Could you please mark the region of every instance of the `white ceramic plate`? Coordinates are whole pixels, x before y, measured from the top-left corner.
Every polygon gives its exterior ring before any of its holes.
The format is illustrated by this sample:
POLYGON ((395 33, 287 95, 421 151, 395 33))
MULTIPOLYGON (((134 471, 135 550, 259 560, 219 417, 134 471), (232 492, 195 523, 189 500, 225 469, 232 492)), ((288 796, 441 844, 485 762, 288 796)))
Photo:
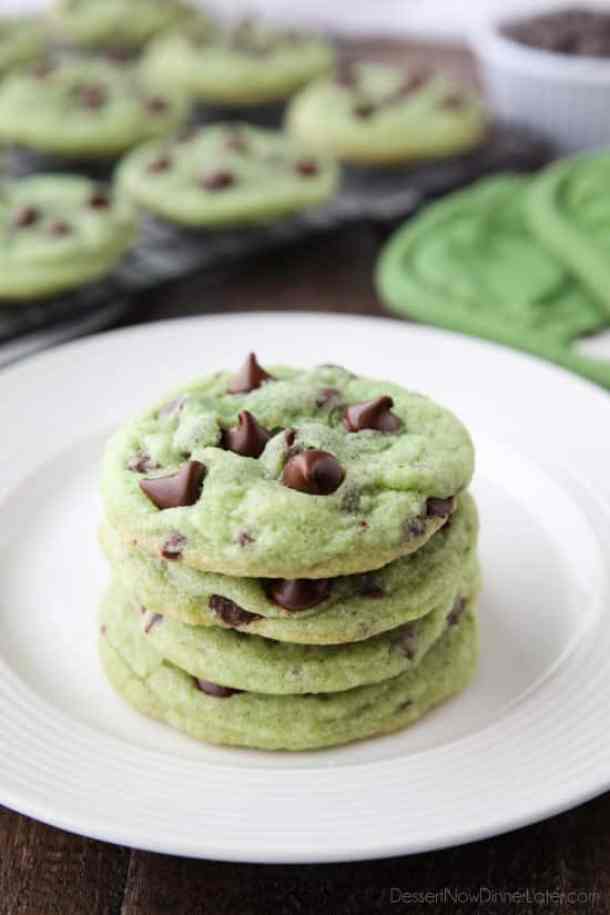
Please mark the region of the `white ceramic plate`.
POLYGON ((312 862, 366 858, 421 851, 480 838, 541 819, 610 787, 610 567, 610 398, 600 390, 542 362, 485 343, 393 321, 330 316, 257 314, 170 322, 106 334, 53 351, 0 374, 0 723, 0 803, 63 828, 127 845, 192 856, 264 862, 312 862), (96 656, 96 605, 107 576, 95 542, 101 507, 96 490, 103 441, 117 423, 190 376, 238 364, 254 348, 263 364, 335 362, 424 391, 455 410, 471 428, 479 453, 475 488, 482 514, 482 551, 485 585, 481 601, 482 651, 479 673, 469 689, 406 732, 336 750, 290 755, 224 749, 200 745, 131 711, 105 684, 96 656))

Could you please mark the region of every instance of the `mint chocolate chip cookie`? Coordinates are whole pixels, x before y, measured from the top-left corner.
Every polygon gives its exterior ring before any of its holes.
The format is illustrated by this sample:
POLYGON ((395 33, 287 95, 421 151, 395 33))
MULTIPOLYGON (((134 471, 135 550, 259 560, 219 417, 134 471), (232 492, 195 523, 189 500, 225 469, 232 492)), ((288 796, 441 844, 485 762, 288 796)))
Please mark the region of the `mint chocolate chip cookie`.
POLYGON ((135 604, 151 616, 161 615, 198 627, 221 627, 288 643, 328 645, 362 641, 422 617, 448 605, 455 597, 466 567, 471 563, 476 549, 478 522, 474 501, 467 493, 459 497, 456 511, 447 524, 419 550, 392 562, 374 572, 324 579, 295 579, 237 578, 188 568, 184 563, 147 555, 131 543, 127 543, 107 524, 101 531, 101 541, 115 580, 135 604))
POLYGON ((134 235, 134 223, 130 207, 110 191, 83 177, 52 175, 42 175, 5 183, 0 186, 0 299, 4 301, 24 301, 51 296, 109 273, 127 250, 134 235))
POLYGON ((405 70, 380 64, 362 63, 340 69, 336 76, 321 79, 304 88, 291 102, 286 118, 287 129, 316 152, 330 154, 350 163, 369 165, 392 165, 449 156, 472 149, 482 142, 487 129, 487 119, 481 100, 473 91, 457 85, 438 73, 413 69, 405 70))
POLYGON ((446 522, 456 508, 456 496, 469 485, 475 461, 470 436, 456 417, 427 398, 393 384, 355 376, 333 365, 305 371, 282 367, 263 368, 252 354, 238 372, 220 372, 184 387, 117 432, 108 445, 104 461, 103 492, 108 520, 125 541, 131 541, 145 552, 198 569, 232 575, 290 579, 319 578, 369 571, 420 548, 446 522))
POLYGON ((205 127, 169 141, 156 141, 139 148, 126 157, 119 167, 117 177, 119 185, 138 205, 170 221, 186 226, 215 227, 261 223, 324 203, 333 196, 338 184, 338 170, 334 161, 322 156, 313 156, 298 142, 277 131, 261 129, 242 124, 219 124, 205 127))
POLYGON ((192 6, 179 0, 127 0, 74 0, 55 0, 51 13, 51 25, 58 39, 85 47, 138 47, 144 45, 151 37, 193 16, 192 6))
POLYGON ((114 158, 140 142, 174 131, 188 114, 188 105, 184 97, 171 88, 161 91, 153 88, 142 79, 134 67, 101 58, 65 58, 38 64, 10 75, 0 85, 0 141, 42 153, 78 159, 114 158))
POLYGON ((44 48, 44 31, 39 20, 33 17, 2 17, 0 21, 0 75, 3 76, 14 67, 27 63, 42 55, 44 48))
POLYGON ((199 26, 189 21, 188 27, 155 40, 147 51, 142 65, 145 73, 162 86, 169 84, 179 86, 203 102, 227 105, 251 105, 284 100, 315 77, 333 68, 335 51, 326 40, 318 36, 292 31, 281 31, 249 19, 228 30, 210 29, 206 20, 199 26))
POLYGON ((249 690, 240 691, 193 675, 167 659, 150 638, 156 627, 146 634, 136 613, 124 613, 113 603, 106 605, 101 617, 100 652, 105 671, 115 690, 142 713, 165 722, 197 739, 215 743, 269 749, 305 750, 338 745, 370 736, 394 731, 412 724, 433 707, 464 688, 474 673, 478 651, 477 627, 472 608, 474 600, 468 599, 448 612, 443 633, 417 664, 398 675, 377 683, 335 692, 304 695, 275 695, 249 690))

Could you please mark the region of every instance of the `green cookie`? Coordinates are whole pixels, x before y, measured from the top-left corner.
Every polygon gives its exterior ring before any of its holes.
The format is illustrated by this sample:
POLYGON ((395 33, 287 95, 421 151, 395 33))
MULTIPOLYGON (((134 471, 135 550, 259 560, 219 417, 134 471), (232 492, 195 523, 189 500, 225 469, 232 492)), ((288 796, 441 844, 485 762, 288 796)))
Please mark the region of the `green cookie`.
POLYGON ((260 129, 243 125, 211 125, 172 141, 156 141, 133 151, 119 166, 117 180, 122 188, 137 204, 168 220, 190 226, 218 227, 266 222, 323 203, 333 196, 338 184, 338 168, 333 160, 311 157, 302 145, 278 131, 260 129))
POLYGON ((129 247, 136 231, 131 208, 122 200, 81 176, 41 175, 24 179, 0 184, 0 300, 27 300, 47 297, 64 290, 73 288, 109 273, 129 247))
POLYGON ((582 284, 597 300, 610 320, 610 234, 608 230, 610 223, 610 152, 593 155, 585 155, 562 161, 542 172, 532 183, 528 196, 526 213, 530 229, 578 278, 582 284))
POLYGON ((573 339, 604 327, 606 322, 596 302, 556 256, 546 249, 527 227, 526 212, 530 183, 525 177, 501 176, 483 180, 430 206, 395 233, 383 251, 377 267, 377 284, 382 301, 399 314, 496 341, 543 356, 610 388, 610 364, 581 356, 569 349, 573 339))
POLYGON ((124 540, 135 541, 143 551, 201 569, 230 575, 281 578, 318 578, 368 571, 418 549, 444 524, 455 507, 455 496, 470 484, 474 464, 473 446, 465 427, 449 412, 422 395, 409 392, 395 384, 358 377, 339 367, 324 366, 308 371, 275 366, 265 373, 252 354, 237 375, 223 371, 184 387, 117 432, 108 445, 104 461, 103 492, 107 518, 124 540))
POLYGON ((475 671, 478 649, 476 621, 470 601, 466 609, 445 632, 416 667, 383 682, 336 693, 276 696, 250 692, 236 693, 210 683, 197 682, 193 677, 164 659, 143 633, 136 613, 122 618, 117 624, 112 618, 102 624, 100 643, 101 658, 106 673, 115 691, 142 713, 165 722, 199 740, 215 743, 274 750, 304 750, 331 746, 397 730, 413 723, 430 709, 465 687, 475 671))
POLYGON ((237 578, 191 569, 181 563, 148 556, 136 547, 126 543, 107 525, 101 531, 102 546, 112 566, 113 575, 137 605, 154 614, 161 614, 195 626, 224 626, 284 642, 327 645, 363 640, 430 613, 437 607, 447 606, 454 597, 465 567, 476 549, 478 522, 474 500, 467 493, 459 498, 458 507, 450 523, 446 525, 418 551, 388 564, 373 574, 347 576, 313 583, 322 586, 321 593, 314 589, 311 607, 288 610, 269 598, 271 581, 252 578, 237 578))
POLYGON ((332 68, 335 56, 332 46, 321 37, 293 31, 281 31, 252 20, 244 20, 236 28, 226 31, 210 30, 206 21, 199 27, 190 21, 188 28, 157 39, 149 48, 142 64, 145 74, 163 86, 167 84, 180 86, 198 99, 209 103, 231 105, 249 105, 284 100, 312 79, 332 68))
POLYGON ((45 43, 44 32, 38 19, 26 17, 12 18, 2 17, 0 21, 0 75, 4 75, 12 68, 29 62, 40 56, 43 52, 45 43))
POLYGON ((467 91, 440 74, 430 75, 379 64, 359 64, 335 78, 327 78, 309 85, 293 99, 287 114, 286 122, 288 130, 317 152, 331 154, 342 160, 365 165, 391 165, 417 160, 450 156, 477 146, 483 140, 487 127, 487 118, 480 99, 471 91, 467 91))
POLYGON ((142 141, 171 132, 184 120, 188 112, 188 102, 173 89, 160 92, 143 81, 133 67, 103 58, 65 58, 54 63, 35 66, 8 76, 0 86, 0 140, 22 146, 37 152, 81 159, 117 156, 142 141))
POLYGON ((449 603, 444 603, 425 616, 372 638, 350 644, 326 645, 291 644, 217 627, 190 626, 162 616, 145 612, 125 589, 115 583, 105 598, 101 621, 119 634, 127 618, 135 616, 142 633, 159 654, 167 661, 196 677, 227 687, 275 695, 337 692, 386 680, 416 666, 445 630, 449 614, 456 616, 467 599, 473 599, 478 589, 478 567, 474 559, 463 572, 459 586, 449 603))
POLYGON ((59 38, 84 47, 138 47, 144 44, 153 36, 193 16, 192 8, 179 0, 104 0, 55 0, 51 13, 51 25, 59 38))

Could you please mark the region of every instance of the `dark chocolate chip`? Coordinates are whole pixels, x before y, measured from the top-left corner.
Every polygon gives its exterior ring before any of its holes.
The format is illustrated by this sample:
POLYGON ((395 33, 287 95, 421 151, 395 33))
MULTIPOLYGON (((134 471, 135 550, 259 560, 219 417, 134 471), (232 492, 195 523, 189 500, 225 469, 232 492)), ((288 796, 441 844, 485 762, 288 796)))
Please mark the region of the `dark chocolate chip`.
POLYGON ((149 634, 152 628, 163 620, 163 615, 156 613, 148 613, 144 627, 145 634, 149 634))
POLYGON ((327 599, 332 589, 332 579, 298 579, 292 580, 278 579, 270 581, 267 587, 269 598, 276 604, 290 611, 302 611, 318 605, 327 599))
POLYGON ((296 430, 292 429, 286 429, 284 434, 284 438, 286 447, 291 448, 294 444, 296 437, 296 430))
POLYGON ((228 392, 232 394, 247 393, 258 388, 264 383, 268 381, 273 380, 273 376, 269 374, 260 366, 254 353, 250 353, 245 362, 237 374, 231 381, 228 388, 228 392))
POLYGON ((345 476, 345 472, 335 457, 330 453, 315 449, 308 449, 290 458, 284 468, 281 482, 289 488, 313 495, 328 495, 333 493, 339 488, 345 476))
POLYGON ((362 596, 373 599, 379 599, 385 597, 385 592, 378 583, 375 577, 374 573, 366 573, 356 577, 358 584, 358 591, 362 596))
POLYGON ((457 625, 460 621, 466 609, 466 599, 463 597, 459 597, 455 602, 452 609, 448 615, 447 620, 449 625, 457 625))
POLYGON ((245 691, 226 687, 198 678, 193 678, 196 688, 200 691, 210 696, 217 698, 227 698, 245 691))
POLYGON ((83 107, 91 109, 96 109, 101 107, 106 103, 107 95, 105 88, 99 85, 89 85, 80 87, 79 95, 80 101, 83 107))
POLYGON ((187 541, 186 537, 178 532, 174 532, 167 538, 162 547, 160 552, 162 557, 168 560, 173 561, 180 559, 187 541))
POLYGON ((50 224, 49 229, 50 234, 57 237, 67 236, 65 235, 71 234, 72 230, 69 224, 62 220, 56 220, 50 224))
POLYGON ((360 488, 353 486, 347 486, 343 494, 342 493, 341 506, 341 510, 352 514, 359 512, 361 503, 362 494, 360 488))
POLYGON ((212 595, 209 600, 209 607, 226 626, 235 628, 246 625, 263 617, 245 610, 231 600, 220 595, 212 595))
POLYGON ((255 542, 255 538, 250 535, 247 531, 241 531, 238 536, 238 542, 241 547, 244 547, 250 544, 255 542))
POLYGON ((40 216, 40 212, 35 207, 29 206, 24 206, 15 211, 12 221, 14 226, 18 228, 23 228, 31 226, 37 222, 40 216))
POLYGON ((168 100, 161 96, 156 95, 146 99, 145 106, 148 111, 153 114, 163 114, 168 110, 169 106, 168 100))
POLYGON ((222 438, 222 447, 239 455, 252 458, 259 458, 271 436, 270 432, 258 424, 254 416, 248 410, 239 412, 239 421, 238 425, 223 431, 222 438))
POLYGON ((105 55, 108 60, 114 63, 124 64, 129 62, 133 56, 133 51, 126 47, 122 47, 114 46, 116 47, 109 48, 105 50, 105 55))
POLYGON ((436 517, 447 518, 452 514, 456 506, 455 498, 451 497, 447 499, 435 498, 429 498, 426 503, 426 517, 436 517))
POLYGON ((418 517, 410 520, 406 523, 405 528, 406 535, 408 539, 413 539, 422 537, 426 531, 426 522, 421 518, 418 517))
POLYGON ((95 209, 105 209, 111 207, 111 202, 109 197, 104 191, 94 191, 89 198, 89 206, 95 209))
POLYGON ((166 155, 164 156, 160 156, 149 163, 147 167, 147 171, 152 174, 157 174, 169 170, 172 164, 172 159, 166 155))
POLYGON ((441 103, 441 107, 443 110, 452 111, 459 110, 464 107, 465 101, 463 94, 455 92, 449 95, 444 98, 441 103))
POLYGON ((130 471, 141 473, 148 473, 154 470, 159 469, 159 465, 145 452, 138 452, 129 459, 127 466, 130 471))
POLYGON ((233 173, 227 170, 221 170, 202 177, 200 183, 202 188, 209 191, 219 191, 227 188, 235 184, 235 177, 233 173))
POLYGON ((308 159, 310 160, 300 160, 295 167, 298 174, 304 177, 309 177, 316 176, 319 172, 319 166, 314 160, 308 159))
POLYGON ((397 93, 398 97, 403 97, 408 96, 424 87, 429 82, 431 75, 428 71, 422 70, 407 77, 400 87, 397 93))
POLYGON ((394 403, 392 398, 388 396, 381 396, 372 400, 352 405, 346 409, 344 417, 345 428, 350 432, 358 432, 364 430, 374 430, 388 433, 395 432, 401 427, 401 420, 390 411, 394 403))
POLYGON ((54 71, 54 65, 49 61, 41 61, 34 64, 31 69, 32 76, 37 79, 45 79, 54 71))
POLYGON ((351 88, 356 84, 357 80, 356 72, 352 61, 341 61, 337 67, 334 80, 336 85, 340 86, 343 88, 351 88))
POLYGON ((354 115, 359 118, 364 119, 368 119, 374 114, 376 110, 376 106, 371 103, 362 103, 355 106, 353 110, 354 115))
POLYGON ((202 490, 203 481, 206 471, 206 466, 197 461, 191 460, 184 464, 177 473, 159 477, 140 480, 139 485, 144 494, 161 510, 180 507, 193 506, 198 500, 202 490))

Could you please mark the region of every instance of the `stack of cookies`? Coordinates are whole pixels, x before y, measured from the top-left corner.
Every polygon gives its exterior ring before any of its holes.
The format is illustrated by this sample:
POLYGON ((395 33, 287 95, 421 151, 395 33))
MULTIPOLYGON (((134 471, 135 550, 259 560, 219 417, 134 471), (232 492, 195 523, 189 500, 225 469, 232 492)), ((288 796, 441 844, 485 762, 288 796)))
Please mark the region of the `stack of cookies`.
POLYGON ((332 364, 308 370, 279 367, 264 369, 252 353, 238 372, 220 372, 182 388, 113 435, 105 454, 103 481, 105 512, 101 541, 112 568, 113 582, 102 604, 99 650, 112 687, 138 710, 206 742, 270 749, 304 750, 335 745, 404 728, 466 685, 477 663, 477 631, 474 610, 479 584, 476 507, 466 490, 473 474, 473 447, 467 431, 454 416, 425 397, 391 384, 360 377, 332 364))

